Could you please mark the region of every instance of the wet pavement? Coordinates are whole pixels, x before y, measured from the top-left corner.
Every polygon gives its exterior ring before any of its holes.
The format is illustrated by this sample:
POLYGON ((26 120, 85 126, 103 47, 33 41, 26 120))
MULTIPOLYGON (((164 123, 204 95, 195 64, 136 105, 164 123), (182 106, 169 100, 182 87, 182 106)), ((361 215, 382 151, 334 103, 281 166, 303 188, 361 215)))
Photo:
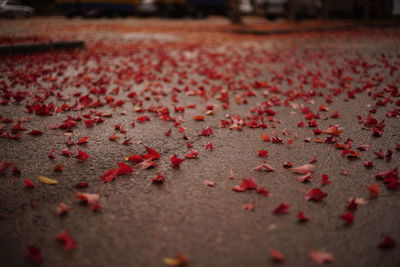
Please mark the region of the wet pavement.
POLYGON ((166 266, 170 265, 205 266, 317 266, 318 259, 332 266, 400 266, 399 246, 390 241, 400 241, 400 209, 398 175, 394 172, 376 177, 380 173, 398 168, 400 143, 399 102, 400 31, 396 28, 303 33, 267 37, 228 33, 225 19, 172 21, 153 19, 98 20, 68 20, 54 18, 4 22, 13 37, 31 35, 54 40, 80 39, 86 42, 87 49, 83 51, 46 53, 3 57, 0 63, 1 113, 0 126, 0 187, 0 266, 166 266), (100 200, 83 203, 76 192, 99 194, 100 200), (290 162, 294 167, 313 164, 313 173, 301 168, 303 177, 285 166, 290 162), (55 211, 62 201, 71 209, 66 214, 58 216, 55 211), (187 159, 177 168, 171 167, 172 155, 187 159), (55 186, 38 181, 40 175, 59 181, 55 186), (274 210, 282 203, 289 205, 288 213, 282 214, 274 210), (255 167, 267 162, 274 170, 254 171, 255 167), (285 256, 282 262, 278 259, 270 256, 272 250, 278 250, 285 256), (58 243, 55 238, 65 229, 77 245, 64 235, 58 243), (133 168, 133 173, 120 169, 117 164, 122 162, 133 168), (87 160, 75 158, 79 150, 91 155, 87 160), (152 183, 159 173, 166 177, 165 183, 152 183), (314 201, 306 200, 316 187, 326 193, 310 195, 314 201), (135 159, 158 165, 147 169, 135 159), (299 211, 309 217, 309 221, 299 222, 299 211), (147 152, 146 147, 156 150, 161 158, 147 152), (104 182, 107 170, 117 170, 107 176, 112 181, 104 182), (259 156, 261 150, 268 151, 266 158, 259 156), (87 143, 78 141, 85 136, 89 137, 87 143), (84 188, 75 186, 83 182, 89 185, 84 188), (54 171, 56 165, 62 165, 62 171, 54 171), (316 251, 330 255, 310 254, 316 251), (32 130, 44 132, 37 136, 32 130))

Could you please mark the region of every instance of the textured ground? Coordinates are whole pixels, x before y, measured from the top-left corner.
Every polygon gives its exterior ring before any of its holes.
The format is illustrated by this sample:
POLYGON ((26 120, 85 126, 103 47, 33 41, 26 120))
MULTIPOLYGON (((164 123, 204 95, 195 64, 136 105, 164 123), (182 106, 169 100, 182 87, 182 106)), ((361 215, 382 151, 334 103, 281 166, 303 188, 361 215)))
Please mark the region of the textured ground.
POLYGON ((272 37, 230 34, 224 31, 226 21, 219 19, 200 21, 132 20, 67 20, 54 18, 28 21, 3 21, 4 43, 21 36, 37 40, 80 38, 87 42, 87 50, 4 57, 0 62, 0 174, 0 266, 161 266, 183 264, 185 260, 176 256, 185 255, 188 266, 312 266, 325 259, 332 266, 399 266, 400 217, 398 169, 400 144, 399 101, 400 32, 397 28, 301 34, 272 37), (134 153, 148 159, 155 153, 145 156, 147 146, 160 153, 156 168, 145 169, 127 158, 134 153), (305 183, 298 180, 300 175, 283 166, 286 161, 296 167, 311 163, 315 167, 305 183), (172 168, 170 159, 174 154, 183 159, 193 148, 200 154, 194 159, 187 158, 178 168, 172 168), (117 170, 102 178, 107 171, 118 168, 117 162, 123 162, 136 171, 117 176, 111 181, 117 170), (76 192, 96 193, 101 199, 86 204, 77 199, 76 192), (66 242, 66 247, 55 239, 64 229, 76 243, 66 242), (58 216, 55 210, 61 201, 71 208, 66 215, 58 216), (57 180, 59 184, 51 185, 38 181, 39 174, 57 180), (273 212, 283 202, 291 207, 286 215, 273 212), (270 253, 278 249, 284 256, 283 262, 276 263, 270 253), (266 161, 275 171, 257 171, 253 169, 266 161), (159 173, 168 180, 162 184, 151 183, 159 173), (81 161, 75 158, 79 149, 91 157, 81 161), (315 202, 304 199, 315 187, 323 191, 313 190, 315 202), (299 223, 299 211, 309 217, 308 221, 299 223), (198 135, 208 127, 213 130, 209 136, 198 135), (376 179, 376 174, 394 170, 381 179, 376 179), (84 136, 89 137, 87 144, 76 144, 84 136), (257 156, 260 150, 269 151, 268 157, 257 156), (75 187, 81 181, 90 184, 85 188, 75 187), (310 258, 310 252, 328 252, 310 258), (31 130, 40 130, 42 135, 30 135, 31 130), (63 165, 63 171, 53 171, 56 165, 63 165), (328 174, 330 180, 322 182, 322 174, 328 174), (204 149, 209 142, 213 145, 213 151, 204 149), (203 121, 194 120, 193 116, 205 116, 203 121), (270 192, 260 195, 260 186, 270 192), (367 168, 363 163, 371 161, 374 166, 367 168), (338 218, 346 213, 348 221, 338 218), (120 137, 113 142, 109 136, 120 137))

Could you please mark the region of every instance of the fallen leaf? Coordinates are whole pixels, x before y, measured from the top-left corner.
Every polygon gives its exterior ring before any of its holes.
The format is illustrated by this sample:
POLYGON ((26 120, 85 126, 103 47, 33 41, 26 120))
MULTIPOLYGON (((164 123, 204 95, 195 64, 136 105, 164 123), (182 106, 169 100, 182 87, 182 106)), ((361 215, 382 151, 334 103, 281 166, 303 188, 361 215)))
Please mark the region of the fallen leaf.
POLYGON ((77 141, 78 146, 79 145, 84 144, 88 143, 88 142, 90 138, 89 136, 85 136, 81 138, 77 141))
POLYGON ((152 179, 152 183, 162 184, 163 183, 167 181, 167 180, 162 174, 158 174, 157 177, 156 177, 152 179))
POLYGON ((164 257, 163 260, 164 263, 170 266, 183 266, 187 264, 188 262, 186 255, 182 254, 178 254, 175 258, 164 257))
POLYGON ((291 168, 292 171, 298 174, 307 174, 313 172, 314 168, 315 168, 314 165, 308 164, 307 164, 300 166, 291 168))
POLYGON ((88 159, 89 157, 90 159, 90 155, 87 153, 83 151, 79 150, 77 150, 77 155, 74 157, 80 161, 84 161, 88 159))
POLYGON ((367 187, 369 191, 369 198, 374 198, 378 197, 380 193, 380 189, 378 185, 377 184, 373 184, 367 187))
POLYGON ((276 215, 285 214, 289 213, 289 212, 291 208, 292 207, 284 203, 281 203, 280 205, 273 210, 273 214, 278 214, 276 215))
POLYGON ((326 198, 328 194, 324 192, 318 188, 314 188, 310 190, 309 190, 306 194, 304 198, 309 201, 321 202, 324 198, 326 198))
POLYGON ((280 250, 274 249, 270 251, 269 254, 272 260, 276 262, 280 262, 284 261, 284 257, 283 253, 280 250))
POLYGON ((319 251, 310 251, 309 254, 310 259, 319 264, 322 264, 332 262, 334 261, 333 255, 331 253, 319 251))
POLYGON ((56 236, 56 240, 62 243, 63 244, 63 248, 65 251, 69 251, 74 249, 76 248, 76 244, 74 240, 72 238, 67 231, 68 230, 63 230, 56 236))
POLYGON ((100 196, 99 194, 87 193, 80 192, 76 192, 76 198, 87 203, 91 205, 97 204, 99 202, 100 196))
POLYGON ((217 184, 215 182, 208 180, 203 180, 203 184, 207 186, 213 187, 217 184))
POLYGON ((57 207, 56 210, 56 215, 58 215, 58 216, 66 214, 70 209, 70 207, 64 203, 62 202, 60 202, 57 207))
POLYGON ((247 203, 243 205, 243 209, 247 211, 253 211, 255 209, 256 203, 254 200, 253 202, 247 203))
POLYGON ((397 243, 393 237, 389 236, 384 236, 382 241, 379 243, 377 247, 381 249, 391 249, 396 247, 397 243))
POLYGON ((39 176, 38 179, 41 183, 45 184, 54 185, 59 183, 58 181, 44 176, 39 176))
POLYGON ((275 170, 272 166, 267 163, 263 163, 259 165, 254 168, 253 170, 258 171, 275 171, 275 170))
POLYGON ((242 179, 242 180, 241 184, 232 188, 233 191, 242 192, 242 191, 246 191, 248 189, 257 189, 257 183, 253 177, 249 177, 248 179, 242 179))
POLYGON ((25 188, 34 188, 35 186, 35 185, 31 179, 23 179, 23 181, 25 188))
POLYGON ((353 224, 354 220, 354 214, 351 212, 345 212, 345 213, 339 216, 339 218, 343 220, 347 225, 353 224))
POLYGON ((302 212, 298 212, 296 215, 297 218, 299 223, 303 223, 309 221, 309 217, 307 216, 302 212))
POLYGON ((41 251, 38 247, 30 245, 27 248, 27 254, 26 256, 29 261, 33 263, 41 263, 43 260, 43 255, 41 251))
POLYGON ((267 189, 263 187, 258 187, 256 192, 257 194, 261 194, 267 197, 270 195, 269 191, 267 189))
POLYGON ((170 159, 171 163, 173 168, 175 168, 179 169, 181 164, 186 160, 184 159, 180 159, 175 155, 173 155, 170 159))

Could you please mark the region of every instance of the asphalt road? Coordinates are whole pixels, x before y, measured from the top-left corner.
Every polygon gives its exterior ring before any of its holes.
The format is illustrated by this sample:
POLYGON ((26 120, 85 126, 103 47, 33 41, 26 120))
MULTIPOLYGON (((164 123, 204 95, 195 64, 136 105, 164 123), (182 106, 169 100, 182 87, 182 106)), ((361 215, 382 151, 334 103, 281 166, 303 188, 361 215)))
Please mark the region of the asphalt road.
POLYGON ((399 186, 389 189, 382 181, 375 178, 376 174, 399 167, 399 132, 400 32, 397 28, 300 34, 275 37, 237 35, 202 29, 193 22, 179 28, 174 21, 168 31, 168 21, 146 28, 140 20, 140 32, 119 22, 90 21, 82 23, 58 20, 57 31, 51 22, 33 24, 33 28, 42 34, 55 32, 57 38, 78 37, 85 40, 88 48, 82 51, 3 57, 0 63, 1 117, 0 160, 8 162, 22 170, 20 174, 13 174, 11 165, 0 177, 0 266, 166 266, 162 258, 185 254, 188 266, 318 266, 309 256, 310 251, 330 252, 334 261, 326 264, 333 266, 400 266, 399 245, 385 249, 377 248, 386 235, 400 243, 400 215, 399 186), (124 159, 133 154, 144 155, 148 146, 158 151, 157 167, 143 170, 136 164, 124 159), (298 182, 298 175, 283 167, 284 162, 292 162, 294 167, 308 164, 315 157, 313 177, 308 183, 298 182), (237 192, 231 189, 251 176, 270 192, 268 197, 253 191, 237 192), (104 184, 101 177, 107 170, 118 168, 117 162, 124 162, 135 169, 133 174, 118 175, 114 181, 104 184), (76 191, 99 194, 101 210, 96 211, 76 198, 76 191), (55 238, 65 228, 76 242, 76 248, 66 252, 55 238), (348 198, 357 198, 360 203, 354 211, 354 222, 348 226, 339 216, 347 212, 348 198), (351 149, 362 154, 359 158, 349 159, 341 155, 343 150, 334 148, 334 143, 344 144, 350 137, 353 141, 351 149), (331 124, 343 128, 333 143, 325 143, 330 134, 315 135, 313 129, 327 130, 331 124), (172 168, 170 157, 175 154, 182 159, 192 148, 199 152, 198 158, 185 160, 178 169, 172 168), (365 125, 368 114, 385 124, 382 136, 373 137, 371 129, 383 125, 377 122, 370 128, 365 125), (67 116, 85 117, 69 130, 48 128, 63 123, 67 116), (316 187, 328 194, 321 202, 307 201, 304 194, 316 187), (44 256, 42 261, 32 263, 27 256, 28 245, 38 247, 44 256), (45 104, 52 115, 37 115, 26 111, 33 104, 45 104), (67 147, 76 155, 78 149, 88 153, 90 158, 81 162, 77 158, 60 155, 67 147), (288 214, 277 215, 272 212, 281 202, 292 206, 288 214), (373 153, 381 149, 393 151, 392 159, 380 159, 373 153), (61 201, 72 209, 63 216, 56 216, 56 208, 61 201), (275 262, 269 254, 274 248, 284 254, 284 262, 275 262), (252 170, 264 161, 276 169, 270 172, 252 170), (376 183, 380 189, 379 197, 371 198, 367 187, 376 183), (60 181, 55 185, 43 184, 38 179, 39 174, 60 181), (231 128, 235 114, 244 119, 241 130, 231 128), (74 142, 85 136, 90 136, 88 144, 67 146, 66 142, 74 142), (282 140, 282 144, 261 140, 263 133, 282 140), (164 184, 151 183, 158 173, 168 178, 164 184), (87 128, 83 121, 92 118, 105 120, 87 128), (309 221, 300 224, 296 215, 300 211, 309 216, 309 221), (228 92, 229 106, 224 110, 220 95, 228 92), (199 135, 208 125, 214 131, 209 137, 199 135), (321 185, 321 174, 329 174, 330 184, 321 185), (11 130, 20 119, 27 130, 11 130), (23 179, 31 179, 36 186, 29 189, 24 186, 23 179), (243 205, 255 202, 254 211, 244 210, 243 205), (304 107, 308 107, 314 117, 307 121, 304 107), (39 137, 27 134, 32 129, 44 132, 39 137), (268 150, 267 158, 259 158, 258 150, 268 150), (89 182, 88 188, 75 188, 78 182, 89 182), (360 151, 356 148, 365 144, 371 145, 368 151, 360 151), (147 116, 151 121, 137 122, 139 116, 147 116), (214 151, 204 150, 207 143, 213 143, 214 151), (175 112, 173 107, 186 107, 183 113, 175 112), (54 172, 54 166, 61 164, 64 171, 54 172), (367 168, 362 164, 371 160, 375 166, 367 168), (18 134, 22 135, 17 141, 6 137, 18 134), (192 120, 195 115, 204 116, 204 121, 192 120), (120 137, 117 141, 108 140, 113 133, 120 137), (204 180, 215 182, 215 186, 205 186, 204 180), (47 157, 54 148, 55 160, 47 157), (51 111, 50 103, 54 104, 59 112, 51 111), (114 128, 120 123, 125 132, 114 128), (338 118, 331 116, 337 111, 342 115, 338 118), (317 127, 309 127, 309 122, 315 121, 317 127), (227 127, 221 127, 221 120, 226 120, 227 127), (95 106, 96 99, 104 104, 95 106), (170 137, 164 134, 172 128, 170 137))

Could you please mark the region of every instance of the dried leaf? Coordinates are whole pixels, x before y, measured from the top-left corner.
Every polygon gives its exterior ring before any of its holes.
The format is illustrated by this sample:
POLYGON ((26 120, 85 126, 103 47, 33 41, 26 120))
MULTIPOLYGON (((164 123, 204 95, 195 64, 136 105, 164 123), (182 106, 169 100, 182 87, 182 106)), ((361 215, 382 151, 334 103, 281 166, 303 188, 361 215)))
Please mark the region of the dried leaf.
POLYGON ((45 184, 54 185, 59 183, 58 181, 44 176, 39 176, 38 179, 41 183, 45 184))

